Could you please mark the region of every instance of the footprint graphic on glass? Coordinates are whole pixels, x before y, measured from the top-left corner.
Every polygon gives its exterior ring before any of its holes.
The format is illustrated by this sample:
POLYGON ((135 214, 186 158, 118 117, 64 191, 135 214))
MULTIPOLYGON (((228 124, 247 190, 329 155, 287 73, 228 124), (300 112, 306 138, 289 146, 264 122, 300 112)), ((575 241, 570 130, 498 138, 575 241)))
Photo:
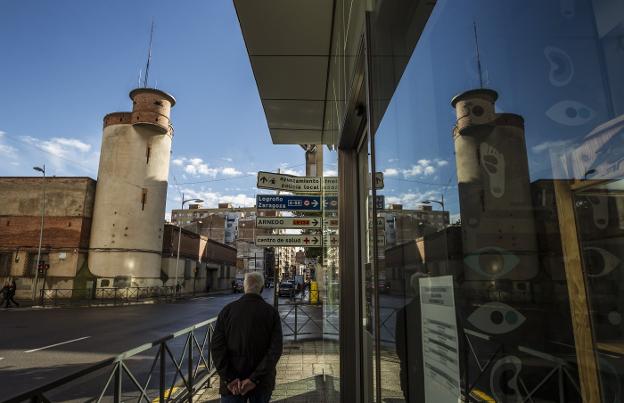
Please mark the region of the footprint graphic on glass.
POLYGON ((607 205, 608 200, 607 198, 595 196, 587 196, 588 199, 592 206, 593 220, 596 227, 600 229, 605 229, 608 225, 609 220, 608 203, 607 205))
POLYGON ((520 392, 518 379, 522 366, 521 360, 515 356, 506 356, 496 361, 492 368, 490 378, 490 385, 491 391, 496 402, 515 403, 522 403, 524 400, 520 392))
POLYGON ((562 87, 570 83, 574 75, 574 66, 571 58, 566 52, 559 48, 552 46, 547 46, 544 50, 544 54, 550 65, 549 80, 552 85, 558 87, 562 87))
POLYGON ((501 198, 505 192, 505 159, 503 154, 494 147, 484 142, 480 144, 481 164, 488 175, 489 179, 490 193, 497 198, 501 198))

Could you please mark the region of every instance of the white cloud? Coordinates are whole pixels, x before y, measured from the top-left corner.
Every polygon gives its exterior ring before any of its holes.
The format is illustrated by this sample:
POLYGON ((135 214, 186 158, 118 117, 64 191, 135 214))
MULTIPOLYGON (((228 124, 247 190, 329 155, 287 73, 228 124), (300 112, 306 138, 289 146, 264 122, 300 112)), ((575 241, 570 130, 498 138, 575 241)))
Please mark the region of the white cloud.
POLYGON ((189 188, 181 190, 187 198, 196 198, 204 200, 203 206, 209 208, 216 208, 219 203, 230 203, 236 207, 253 207, 255 204, 255 198, 242 193, 234 194, 226 194, 209 190, 197 190, 189 188))
POLYGON ((228 157, 224 157, 221 159, 227 162, 231 162, 229 163, 233 162, 233 159, 228 157))
POLYGON ((448 161, 439 159, 435 158, 437 159, 432 160, 426 159, 421 159, 417 161, 417 164, 412 165, 412 167, 408 169, 403 170, 402 172, 405 177, 426 176, 430 176, 436 173, 437 169, 436 167, 442 167, 448 165, 448 161))
POLYGON ((560 140, 558 141, 547 141, 534 146, 530 149, 535 153, 538 154, 548 150, 552 148, 557 148, 564 147, 568 145, 573 141, 569 140, 560 140))
POLYGON ((385 176, 390 177, 396 176, 400 173, 398 169, 394 168, 386 168, 383 172, 385 176))
POLYGON ((22 139, 26 143, 37 146, 40 148, 56 157, 65 158, 70 158, 76 154, 76 152, 81 153, 86 153, 90 151, 91 145, 84 142, 78 139, 72 138, 53 138, 49 140, 44 140, 29 136, 23 136, 22 139))
POLYGON ((182 162, 184 166, 184 171, 189 174, 194 175, 203 175, 212 177, 216 177, 219 170, 215 168, 211 168, 200 158, 181 158, 182 162))
POLYGON ((221 172, 222 174, 228 176, 239 176, 243 174, 242 172, 233 167, 226 167, 221 170, 221 172))
POLYGON ((26 162, 24 166, 45 164, 50 167, 47 174, 61 176, 85 175, 85 172, 93 176, 97 176, 97 170, 100 154, 99 147, 97 151, 92 151, 92 145, 82 139, 63 137, 54 137, 50 139, 44 139, 31 136, 21 136, 20 139, 24 146, 19 146, 17 149, 11 146, 11 150, 17 151, 20 155, 20 159, 26 162))
POLYGON ((330 176, 334 177, 338 175, 338 174, 337 170, 329 169, 327 170, 325 170, 323 174, 325 176, 330 176))
POLYGON ((11 146, 3 144, 0 144, 0 155, 11 158, 15 158, 18 150, 15 148, 11 146))
POLYGON ((282 174, 285 174, 297 176, 302 176, 304 175, 303 171, 294 170, 290 168, 284 168, 280 170, 281 175, 282 174))
MULTIPOLYGON (((202 175, 214 178, 219 174, 229 177, 234 177, 243 175, 243 173, 234 167, 213 167, 201 158, 196 158, 179 157, 172 160, 172 164, 175 166, 183 167, 184 172, 196 176, 202 175)), ((251 175, 256 173, 247 173, 251 175)))

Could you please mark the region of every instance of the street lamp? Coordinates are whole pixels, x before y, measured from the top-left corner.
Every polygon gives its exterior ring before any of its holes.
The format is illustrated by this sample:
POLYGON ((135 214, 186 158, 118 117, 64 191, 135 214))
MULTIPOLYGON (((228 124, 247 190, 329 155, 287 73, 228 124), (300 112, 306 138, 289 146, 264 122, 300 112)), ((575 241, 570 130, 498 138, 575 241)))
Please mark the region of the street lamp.
MULTIPOLYGON (((182 229, 180 219, 178 219, 178 226, 179 230, 178 235, 178 240, 177 251, 175 271, 175 282, 174 295, 177 295, 178 281, 178 270, 180 250, 181 233, 182 229)), ((184 199, 184 193, 182 193, 182 200, 181 209, 184 210, 184 205, 189 202, 194 202, 201 203, 205 200, 195 198, 191 199, 184 199)))
POLYGON ((426 204, 428 205, 432 203, 435 203, 440 204, 443 212, 445 211, 444 196, 443 194, 441 200, 442 201, 436 200, 427 200, 421 201, 422 204, 426 204))
POLYGON ((33 282, 32 291, 32 300, 34 305, 36 297, 38 278, 38 274, 40 262, 44 223, 44 219, 46 206, 45 189, 45 181, 46 173, 45 164, 41 167, 36 166, 32 168, 35 170, 42 173, 43 177, 42 184, 42 200, 41 217, 38 250, 36 263, 35 270, 35 277, 33 282))

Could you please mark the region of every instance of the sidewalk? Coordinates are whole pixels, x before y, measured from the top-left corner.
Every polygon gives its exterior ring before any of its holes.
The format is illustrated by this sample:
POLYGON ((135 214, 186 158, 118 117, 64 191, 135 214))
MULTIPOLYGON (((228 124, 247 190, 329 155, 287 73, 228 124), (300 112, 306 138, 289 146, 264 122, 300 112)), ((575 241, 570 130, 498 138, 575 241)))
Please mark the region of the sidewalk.
MULTIPOLYGON (((277 372, 276 388, 273 393, 271 401, 293 403, 322 403, 339 401, 339 364, 338 345, 331 341, 313 340, 315 341, 292 342, 284 345, 283 354, 278 363, 277 372)), ((219 396, 218 391, 219 379, 217 375, 211 383, 211 387, 204 392, 197 400, 198 402, 213 403, 219 403, 219 396)))
POLYGON ((190 294, 181 294, 174 300, 164 300, 154 297, 147 298, 136 301, 132 300, 124 301, 120 300, 116 303, 108 302, 97 302, 100 300, 75 300, 67 299, 56 305, 49 303, 45 305, 39 305, 39 301, 33 305, 32 299, 17 299, 16 301, 20 304, 18 308, 11 304, 11 308, 4 308, 4 301, 0 306, 0 311, 27 309, 48 309, 61 308, 94 307, 121 306, 162 303, 162 302, 173 303, 179 301, 196 299, 224 295, 228 295, 232 293, 230 289, 190 294))

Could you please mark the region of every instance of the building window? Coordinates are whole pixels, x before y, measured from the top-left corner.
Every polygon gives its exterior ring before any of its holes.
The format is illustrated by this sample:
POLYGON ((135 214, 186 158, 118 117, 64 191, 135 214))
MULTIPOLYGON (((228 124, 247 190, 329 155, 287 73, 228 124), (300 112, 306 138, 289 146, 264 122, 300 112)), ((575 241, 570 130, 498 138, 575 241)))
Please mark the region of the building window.
POLYGON ((145 207, 147 196, 147 189, 145 188, 142 189, 141 202, 141 210, 143 211, 145 207))
POLYGON ((0 253, 0 278, 3 277, 9 277, 10 275, 11 261, 12 254, 10 253, 0 253))

